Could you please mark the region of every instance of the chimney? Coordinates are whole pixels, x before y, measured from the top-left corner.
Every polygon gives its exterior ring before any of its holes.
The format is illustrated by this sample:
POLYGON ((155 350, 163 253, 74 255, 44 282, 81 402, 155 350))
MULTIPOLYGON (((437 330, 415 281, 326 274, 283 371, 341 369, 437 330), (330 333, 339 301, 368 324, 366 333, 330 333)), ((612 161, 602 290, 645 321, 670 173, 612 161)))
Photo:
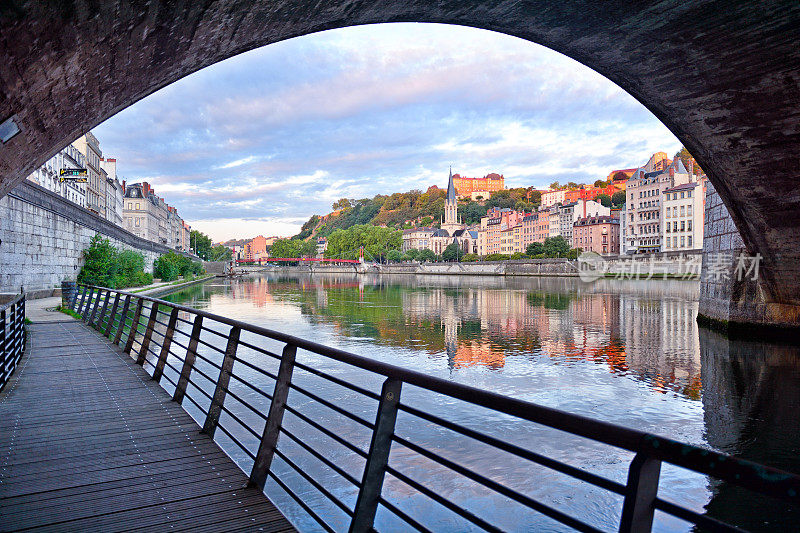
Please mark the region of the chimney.
POLYGON ((693 169, 694 165, 694 161, 691 157, 689 160, 689 175, 690 181, 694 181, 694 171, 693 169))

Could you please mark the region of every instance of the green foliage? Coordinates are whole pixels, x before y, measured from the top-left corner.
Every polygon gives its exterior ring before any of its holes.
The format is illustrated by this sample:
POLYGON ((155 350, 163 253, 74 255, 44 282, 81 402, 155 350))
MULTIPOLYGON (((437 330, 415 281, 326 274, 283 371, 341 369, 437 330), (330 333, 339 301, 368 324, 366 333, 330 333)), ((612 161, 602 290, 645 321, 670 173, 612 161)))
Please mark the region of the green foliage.
POLYGON ((417 259, 421 262, 432 262, 437 260, 437 256, 432 250, 428 249, 424 249, 420 251, 417 259))
POLYGON ((102 239, 98 233, 91 239, 90 247, 83 251, 85 262, 77 278, 78 282, 116 289, 145 285, 152 283, 152 276, 144 272, 144 259, 141 253, 130 251, 120 251, 110 243, 108 239, 102 239))
POLYGON ((511 260, 516 260, 525 259, 529 257, 524 253, 520 252, 519 252, 514 252, 510 257, 511 260))
POLYGON ((328 237, 328 245, 324 257, 342 259, 358 259, 359 249, 363 246, 366 259, 371 260, 383 261, 390 250, 400 250, 402 243, 402 232, 393 229, 368 225, 357 225, 345 230, 337 230, 328 237))
POLYGON ((549 188, 553 190, 557 190, 561 189, 561 186, 559 182, 557 180, 549 185, 549 188))
POLYGON ((314 242, 294 239, 277 239, 270 249, 270 256, 278 258, 294 258, 311 257, 316 255, 316 246, 314 242))
POLYGON ((388 261, 391 262, 396 263, 401 261, 402 259, 402 255, 403 255, 399 250, 393 249, 394 250, 389 250, 387 254, 386 255, 388 261))
POLYGON ((610 208, 612 204, 612 197, 606 194, 599 194, 598 196, 594 198, 594 201, 598 202, 605 207, 609 207, 610 208))
POLYGON ((194 275, 203 273, 203 266, 198 262, 194 262, 182 255, 172 251, 161 256, 154 261, 153 275, 163 281, 171 281, 175 280, 180 276, 187 278, 194 275))
POLYGON ((233 253, 230 248, 220 244, 211 248, 209 256, 211 261, 231 261, 233 253))
POLYGON ((470 225, 479 223, 481 218, 486 216, 487 207, 483 206, 476 202, 470 202, 465 205, 458 206, 458 214, 464 223, 470 225))
POLYGON ((566 256, 567 259, 572 260, 577 260, 578 256, 582 251, 582 249, 578 248, 572 248, 574 249, 570 249, 566 256))
POLYGON ((626 203, 626 193, 623 191, 616 191, 611 197, 612 205, 620 207, 626 203))
POLYGON ((479 260, 479 256, 476 254, 469 253, 464 255, 461 259, 462 262, 474 262, 479 260))
POLYGON ((442 253, 442 260, 450 262, 457 261, 462 254, 462 252, 457 244, 453 242, 445 248, 445 249, 442 253))
POLYGON ((190 235, 190 246, 201 259, 208 261, 209 259, 212 246, 212 241, 210 237, 197 230, 191 230, 190 235))
POLYGON ((293 238, 300 239, 305 239, 312 235, 313 231, 316 227, 321 219, 320 215, 314 215, 305 223, 304 223, 299 234, 293 238))
POLYGON ((403 260, 406 261, 416 261, 419 255, 419 250, 414 249, 410 249, 404 253, 403 256, 403 260))
POLYGON ((526 249, 526 256, 533 257, 544 253, 544 246, 542 242, 535 242, 528 245, 526 249))
POLYGON ((579 189, 580 187, 580 185, 578 183, 569 181, 571 182, 569 182, 567 183, 566 188, 574 190, 575 189, 579 189))
POLYGON ((612 176, 612 181, 624 181, 628 179, 628 175, 625 172, 619 171, 612 176))
POLYGON ((694 162, 694 174, 704 173, 700 167, 696 162, 693 157, 688 151, 685 147, 681 147, 681 148, 675 155, 673 159, 680 158, 688 172, 690 165, 690 161, 694 162))
POLYGON ((490 254, 485 257, 484 260, 487 261, 500 261, 507 260, 509 259, 509 255, 505 254, 495 253, 494 254, 490 254))
POLYGON ((543 247, 546 257, 555 258, 561 258, 566 257, 570 250, 568 242, 564 237, 559 235, 559 236, 547 238, 543 243, 543 247))
POLYGON ((352 207, 350 200, 346 198, 342 198, 332 204, 332 210, 335 211, 352 207))
POLYGON ((605 186, 607 185, 605 181, 599 179, 594 182, 594 187, 599 188, 607 187, 605 186))

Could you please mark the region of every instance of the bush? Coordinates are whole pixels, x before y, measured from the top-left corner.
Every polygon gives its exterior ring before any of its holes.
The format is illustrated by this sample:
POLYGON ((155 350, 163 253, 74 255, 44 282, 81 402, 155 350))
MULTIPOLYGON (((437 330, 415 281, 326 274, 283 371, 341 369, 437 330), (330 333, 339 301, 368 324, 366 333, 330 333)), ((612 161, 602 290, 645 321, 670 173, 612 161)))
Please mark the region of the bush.
POLYGON ((510 256, 510 259, 513 260, 527 259, 529 257, 524 253, 520 252, 516 252, 510 256))
POLYGON ((78 276, 78 282, 116 289, 151 284, 153 276, 144 272, 144 256, 137 252, 126 250, 121 252, 106 239, 101 238, 98 233, 91 239, 90 247, 83 251, 85 262, 78 276))
POLYGON ((195 275, 202 274, 204 270, 201 263, 192 261, 183 255, 172 251, 161 256, 154 262, 153 275, 163 281, 171 281, 175 280, 180 276, 185 278, 195 275))
POLYGON ((462 262, 474 262, 478 260, 479 256, 476 254, 474 254, 469 253, 464 255, 461 259, 462 262))
POLYGON ((484 260, 487 261, 500 261, 507 260, 509 259, 509 255, 505 254, 495 253, 494 254, 490 254, 485 257, 484 260))
POLYGON ((432 250, 428 249, 424 249, 419 252, 417 259, 422 262, 431 262, 437 260, 437 256, 432 250))

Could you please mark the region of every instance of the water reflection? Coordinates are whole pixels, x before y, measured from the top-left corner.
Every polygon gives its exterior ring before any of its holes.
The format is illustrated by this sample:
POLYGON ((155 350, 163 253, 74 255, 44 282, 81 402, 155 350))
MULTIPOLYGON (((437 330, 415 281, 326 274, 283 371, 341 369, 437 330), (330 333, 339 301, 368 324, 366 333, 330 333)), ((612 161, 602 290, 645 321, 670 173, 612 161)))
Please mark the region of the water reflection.
MULTIPOLYGON (((799 471, 800 356, 796 348, 730 341, 696 326, 698 286, 695 282, 600 280, 589 285, 572 278, 429 277, 330 275, 267 275, 248 279, 216 281, 171 295, 168 299, 327 344, 473 386, 719 450, 792 471, 799 471)), ((550 474, 498 462, 484 450, 452 440, 438 430, 414 426, 409 429, 419 441, 509 483, 529 488, 532 474, 543 483, 534 490, 544 501, 571 508, 602 529, 612 529, 618 519, 619 501, 576 486, 574 480, 557 480, 550 474)), ((784 529, 797 522, 791 510, 680 469, 664 467, 659 496, 755 530, 784 529)), ((436 400, 420 398, 419 403, 472 427, 491 431, 557 458, 624 482, 627 456, 530 428, 436 400)), ((392 455, 409 468, 428 473, 441 488, 482 509, 501 509, 489 495, 454 484, 448 475, 431 474, 431 466, 402 451, 392 455)), ((499 517, 510 530, 522 531, 546 527, 531 517, 499 517)), ((658 517, 655 530, 686 531, 684 522, 658 517)), ((409 498, 418 509, 437 513, 403 488, 393 487, 399 497, 409 498)), ((452 530, 450 519, 443 514, 434 530, 452 530)), ((352 463, 352 457, 343 452, 336 460, 352 463)), ((364 417, 374 416, 371 406, 365 406, 364 417)), ((343 488, 340 493, 344 499, 355 497, 343 488)), ((313 526, 297 514, 304 528, 313 526)))

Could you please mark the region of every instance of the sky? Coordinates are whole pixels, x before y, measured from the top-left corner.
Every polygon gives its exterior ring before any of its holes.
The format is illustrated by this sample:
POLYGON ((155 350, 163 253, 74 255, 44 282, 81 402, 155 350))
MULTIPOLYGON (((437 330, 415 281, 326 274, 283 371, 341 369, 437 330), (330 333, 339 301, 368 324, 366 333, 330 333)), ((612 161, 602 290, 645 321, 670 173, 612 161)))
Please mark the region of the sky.
POLYGON ((147 181, 188 223, 218 241, 262 235, 291 236, 311 215, 328 213, 333 202, 342 197, 360 198, 446 185, 449 166, 462 175, 479 178, 490 172, 503 173, 507 187, 545 187, 554 181, 594 182, 615 169, 642 166, 653 152, 666 151, 671 157, 681 144, 647 109, 609 80, 569 58, 528 41, 484 30, 437 24, 383 24, 333 30, 280 42, 230 58, 177 81, 117 114, 93 130, 100 141, 104 157, 117 157, 118 173, 129 182, 147 181))

